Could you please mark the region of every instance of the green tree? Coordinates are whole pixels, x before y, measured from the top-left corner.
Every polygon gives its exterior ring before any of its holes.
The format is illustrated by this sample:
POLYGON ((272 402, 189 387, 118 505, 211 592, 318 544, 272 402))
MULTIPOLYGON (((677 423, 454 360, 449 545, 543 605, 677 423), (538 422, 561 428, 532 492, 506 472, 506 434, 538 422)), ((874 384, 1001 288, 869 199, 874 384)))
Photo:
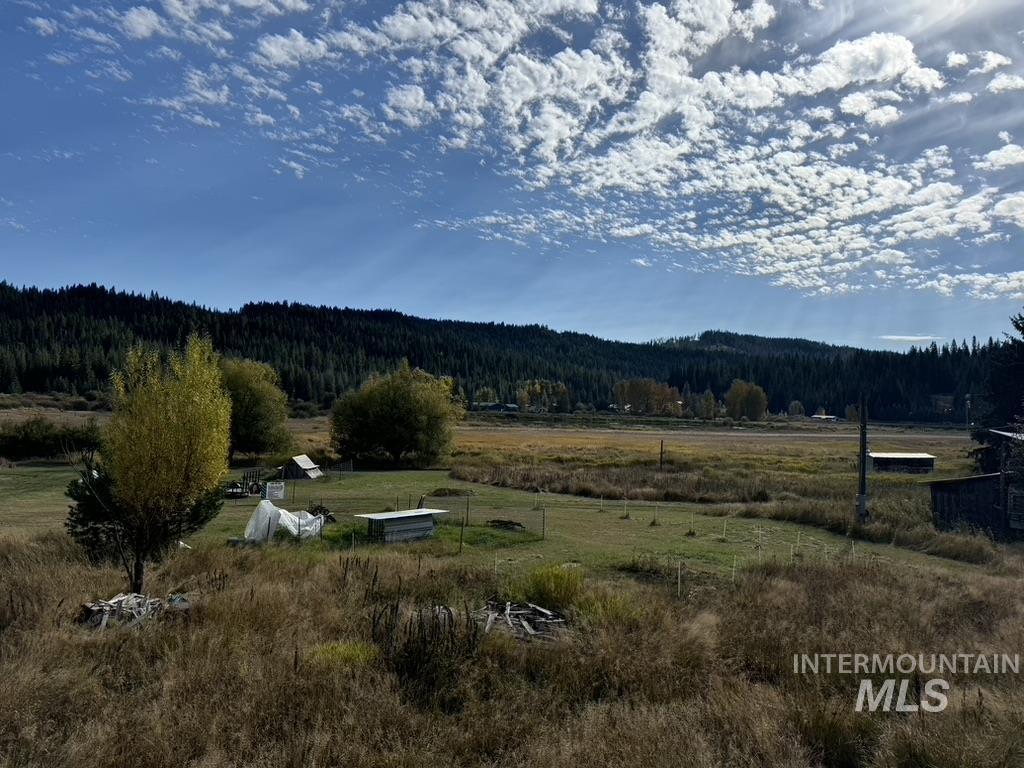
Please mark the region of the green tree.
POLYGON ((270 365, 245 359, 226 358, 221 361, 222 382, 231 399, 231 410, 230 447, 232 452, 253 453, 266 453, 286 450, 292 440, 287 428, 288 410, 287 396, 280 388, 277 374, 270 365))
POLYGON ((231 401, 223 389, 217 357, 208 338, 190 337, 183 352, 172 353, 165 365, 157 352, 136 348, 128 353, 124 367, 113 376, 113 414, 103 434, 98 466, 88 462, 80 477, 67 489, 73 504, 66 525, 70 534, 97 560, 111 559, 121 563, 126 570, 132 591, 143 592, 145 563, 160 560, 179 538, 200 529, 220 510, 220 483, 227 470, 231 401))
POLYGON ((437 378, 404 362, 399 369, 388 375, 373 375, 360 389, 341 398, 333 408, 331 433, 333 445, 340 454, 350 456, 363 456, 384 453, 396 464, 411 455, 419 465, 430 464, 450 448, 455 423, 464 415, 461 405, 454 397, 453 381, 448 378, 437 378))
POLYGON ((718 409, 718 404, 714 395, 710 389, 706 389, 700 400, 700 418, 706 420, 712 420, 716 418, 718 409))
POLYGON ((802 403, 798 400, 792 400, 788 407, 788 415, 793 417, 804 416, 805 414, 805 409, 802 403))
POLYGON ((745 418, 751 421, 757 421, 763 418, 767 409, 768 397, 760 386, 741 379, 734 379, 724 398, 727 414, 734 419, 745 418))

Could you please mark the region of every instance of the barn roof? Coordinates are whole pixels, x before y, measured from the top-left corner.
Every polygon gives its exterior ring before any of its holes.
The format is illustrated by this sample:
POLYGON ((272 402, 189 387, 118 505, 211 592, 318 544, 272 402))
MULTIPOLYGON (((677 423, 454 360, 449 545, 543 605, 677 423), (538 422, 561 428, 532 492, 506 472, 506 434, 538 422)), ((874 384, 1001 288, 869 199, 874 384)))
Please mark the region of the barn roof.
POLYGON ((903 452, 869 452, 870 458, 895 459, 935 459, 935 456, 927 453, 903 452))
POLYGON ((293 456, 291 460, 300 467, 306 470, 317 469, 318 465, 311 460, 306 454, 300 454, 302 455, 293 456))
POLYGON ((448 514, 447 510, 424 508, 419 509, 376 513, 357 514, 353 516, 373 520, 386 520, 403 518, 418 517, 440 514, 448 514))
POLYGON ((1000 472, 986 474, 951 478, 928 481, 926 485, 936 485, 960 483, 982 480, 987 480, 1000 477, 1000 472))
POLYGON ((1020 432, 1013 432, 993 429, 988 431, 992 432, 991 433, 1016 440, 1020 440, 1024 441, 1024 433, 1020 432))

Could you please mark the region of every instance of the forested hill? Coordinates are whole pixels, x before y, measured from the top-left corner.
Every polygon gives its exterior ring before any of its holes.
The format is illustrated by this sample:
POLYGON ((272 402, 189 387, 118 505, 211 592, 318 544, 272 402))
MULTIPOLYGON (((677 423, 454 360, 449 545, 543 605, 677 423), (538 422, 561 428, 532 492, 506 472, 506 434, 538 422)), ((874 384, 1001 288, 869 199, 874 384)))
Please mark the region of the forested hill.
POLYGON ((792 399, 801 401, 809 414, 820 406, 838 415, 865 390, 873 418, 943 420, 952 416, 937 412, 933 395, 953 395, 953 411, 962 413, 964 393, 978 391, 990 345, 959 343, 902 353, 860 350, 795 339, 772 339, 714 331, 691 337, 640 344, 609 341, 583 334, 555 332, 544 327, 421 319, 391 311, 343 309, 284 303, 250 303, 235 311, 218 311, 164 298, 119 292, 94 285, 51 290, 22 289, 0 282, 0 392, 50 391, 84 393, 102 389, 127 349, 138 340, 165 346, 179 344, 192 330, 206 331, 221 352, 265 361, 278 369, 284 389, 294 398, 326 405, 338 394, 357 386, 371 372, 391 369, 402 359, 433 373, 453 376, 471 400, 482 387, 494 388, 499 398, 512 403, 522 381, 541 379, 565 383, 572 401, 602 407, 612 401, 615 382, 628 378, 649 377, 695 393, 709 388, 720 398, 735 377, 757 382, 768 392, 771 411, 784 410, 792 399))

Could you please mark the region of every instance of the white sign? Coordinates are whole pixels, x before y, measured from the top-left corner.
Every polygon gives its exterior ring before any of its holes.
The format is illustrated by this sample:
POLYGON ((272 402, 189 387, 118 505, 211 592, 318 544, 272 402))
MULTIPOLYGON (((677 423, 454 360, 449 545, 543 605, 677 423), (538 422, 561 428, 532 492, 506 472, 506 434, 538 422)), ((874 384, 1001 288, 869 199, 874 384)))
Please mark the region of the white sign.
POLYGON ((267 482, 264 499, 272 500, 282 500, 285 498, 286 490, 284 482, 267 482))

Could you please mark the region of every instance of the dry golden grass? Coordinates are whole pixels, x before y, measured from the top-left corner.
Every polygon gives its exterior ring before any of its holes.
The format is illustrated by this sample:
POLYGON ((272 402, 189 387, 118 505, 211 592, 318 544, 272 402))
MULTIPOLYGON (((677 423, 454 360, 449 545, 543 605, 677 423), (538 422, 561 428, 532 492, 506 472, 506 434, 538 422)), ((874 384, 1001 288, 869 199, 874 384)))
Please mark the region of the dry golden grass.
POLYGON ((180 553, 153 573, 152 591, 188 590, 195 606, 189 621, 153 620, 140 629, 92 632, 71 623, 77 602, 121 589, 117 570, 88 568, 63 536, 53 534, 30 541, 0 540, 0 763, 9 766, 491 766, 795 766, 1016 766, 1024 762, 1022 688, 1018 676, 956 679, 948 712, 921 716, 854 714, 855 679, 801 677, 791 673, 791 654, 819 652, 1016 652, 1024 640, 1019 564, 997 571, 937 571, 858 561, 788 565, 771 562, 741 570, 736 580, 686 576, 679 600, 674 579, 587 576, 581 588, 567 590, 573 629, 558 643, 520 643, 501 636, 423 639, 408 624, 435 604, 476 607, 486 596, 522 587, 495 577, 491 569, 466 567, 453 560, 386 555, 359 559, 308 550, 239 551, 213 547, 180 553), (401 620, 392 634, 373 633, 374 617, 397 604, 401 620))

